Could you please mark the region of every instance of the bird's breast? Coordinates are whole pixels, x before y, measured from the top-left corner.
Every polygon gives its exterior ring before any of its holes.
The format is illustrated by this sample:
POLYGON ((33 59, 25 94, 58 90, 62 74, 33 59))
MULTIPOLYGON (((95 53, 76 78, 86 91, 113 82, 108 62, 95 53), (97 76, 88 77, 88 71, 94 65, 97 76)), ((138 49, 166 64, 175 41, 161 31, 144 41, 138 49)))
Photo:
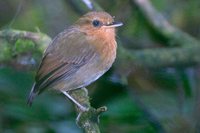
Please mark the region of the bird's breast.
POLYGON ((99 66, 106 67, 111 67, 111 66, 114 61, 116 57, 116 53, 117 45, 115 40, 115 36, 114 32, 104 32, 104 34, 101 33, 97 34, 94 35, 89 37, 89 39, 91 43, 91 45, 93 45, 95 49, 95 50, 99 56, 100 61, 101 65, 99 66))

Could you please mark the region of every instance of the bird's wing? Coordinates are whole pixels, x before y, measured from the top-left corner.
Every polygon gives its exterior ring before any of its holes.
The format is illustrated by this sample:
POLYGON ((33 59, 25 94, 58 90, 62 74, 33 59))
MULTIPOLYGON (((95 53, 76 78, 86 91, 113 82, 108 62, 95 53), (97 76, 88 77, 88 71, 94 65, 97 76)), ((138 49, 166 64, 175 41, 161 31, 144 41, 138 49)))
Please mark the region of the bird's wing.
POLYGON ((36 77, 36 81, 35 85, 33 89, 33 92, 38 94, 42 92, 45 89, 49 87, 53 87, 51 86, 60 82, 59 81, 72 75, 82 66, 84 65, 95 56, 95 54, 93 46, 89 44, 85 37, 85 34, 75 29, 70 29, 61 33, 54 39, 52 43, 47 49, 45 52, 36 77))

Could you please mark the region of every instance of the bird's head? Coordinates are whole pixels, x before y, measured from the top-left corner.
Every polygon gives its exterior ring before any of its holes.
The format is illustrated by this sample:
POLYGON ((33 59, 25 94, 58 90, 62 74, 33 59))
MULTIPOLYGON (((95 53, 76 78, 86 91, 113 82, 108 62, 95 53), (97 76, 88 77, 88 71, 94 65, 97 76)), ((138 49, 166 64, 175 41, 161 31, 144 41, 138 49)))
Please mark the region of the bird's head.
POLYGON ((91 35, 100 34, 110 35, 113 34, 114 36, 115 32, 115 27, 121 26, 124 25, 120 22, 115 22, 112 16, 109 14, 103 11, 99 12, 93 11, 95 12, 90 12, 82 16, 76 23, 77 26, 87 34, 91 35))

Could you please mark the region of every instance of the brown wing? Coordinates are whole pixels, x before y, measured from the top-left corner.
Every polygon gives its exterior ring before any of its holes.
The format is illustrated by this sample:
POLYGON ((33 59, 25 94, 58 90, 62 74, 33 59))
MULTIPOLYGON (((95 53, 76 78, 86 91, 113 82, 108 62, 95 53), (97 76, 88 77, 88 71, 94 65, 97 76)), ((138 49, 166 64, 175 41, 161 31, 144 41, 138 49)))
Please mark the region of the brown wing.
POLYGON ((31 93, 37 94, 41 93, 44 89, 51 87, 55 84, 59 83, 62 79, 66 79, 70 76, 74 74, 78 69, 84 65, 91 59, 94 57, 95 53, 93 49, 92 45, 89 45, 85 37, 85 34, 75 29, 69 29, 61 33, 54 39, 52 43, 47 49, 45 52, 36 77, 36 82, 33 88, 31 93))

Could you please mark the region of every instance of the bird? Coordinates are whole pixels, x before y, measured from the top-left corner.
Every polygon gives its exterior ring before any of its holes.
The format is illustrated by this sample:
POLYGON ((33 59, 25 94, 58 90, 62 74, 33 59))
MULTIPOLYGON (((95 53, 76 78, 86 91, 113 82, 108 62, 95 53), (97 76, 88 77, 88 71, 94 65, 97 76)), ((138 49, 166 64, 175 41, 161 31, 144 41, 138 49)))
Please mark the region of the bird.
POLYGON ((73 102, 84 112, 88 109, 82 105, 69 94, 69 92, 78 89, 80 89, 89 85, 95 81, 110 69, 116 57, 117 44, 116 41, 116 33, 115 28, 123 25, 123 23, 114 21, 114 17, 112 17, 109 13, 102 11, 92 11, 87 13, 78 19, 74 24, 57 35, 48 46, 44 52, 43 57, 35 77, 35 81, 30 92, 27 103, 31 106, 35 97, 40 94, 47 89, 51 89, 59 91, 69 98, 73 102))

